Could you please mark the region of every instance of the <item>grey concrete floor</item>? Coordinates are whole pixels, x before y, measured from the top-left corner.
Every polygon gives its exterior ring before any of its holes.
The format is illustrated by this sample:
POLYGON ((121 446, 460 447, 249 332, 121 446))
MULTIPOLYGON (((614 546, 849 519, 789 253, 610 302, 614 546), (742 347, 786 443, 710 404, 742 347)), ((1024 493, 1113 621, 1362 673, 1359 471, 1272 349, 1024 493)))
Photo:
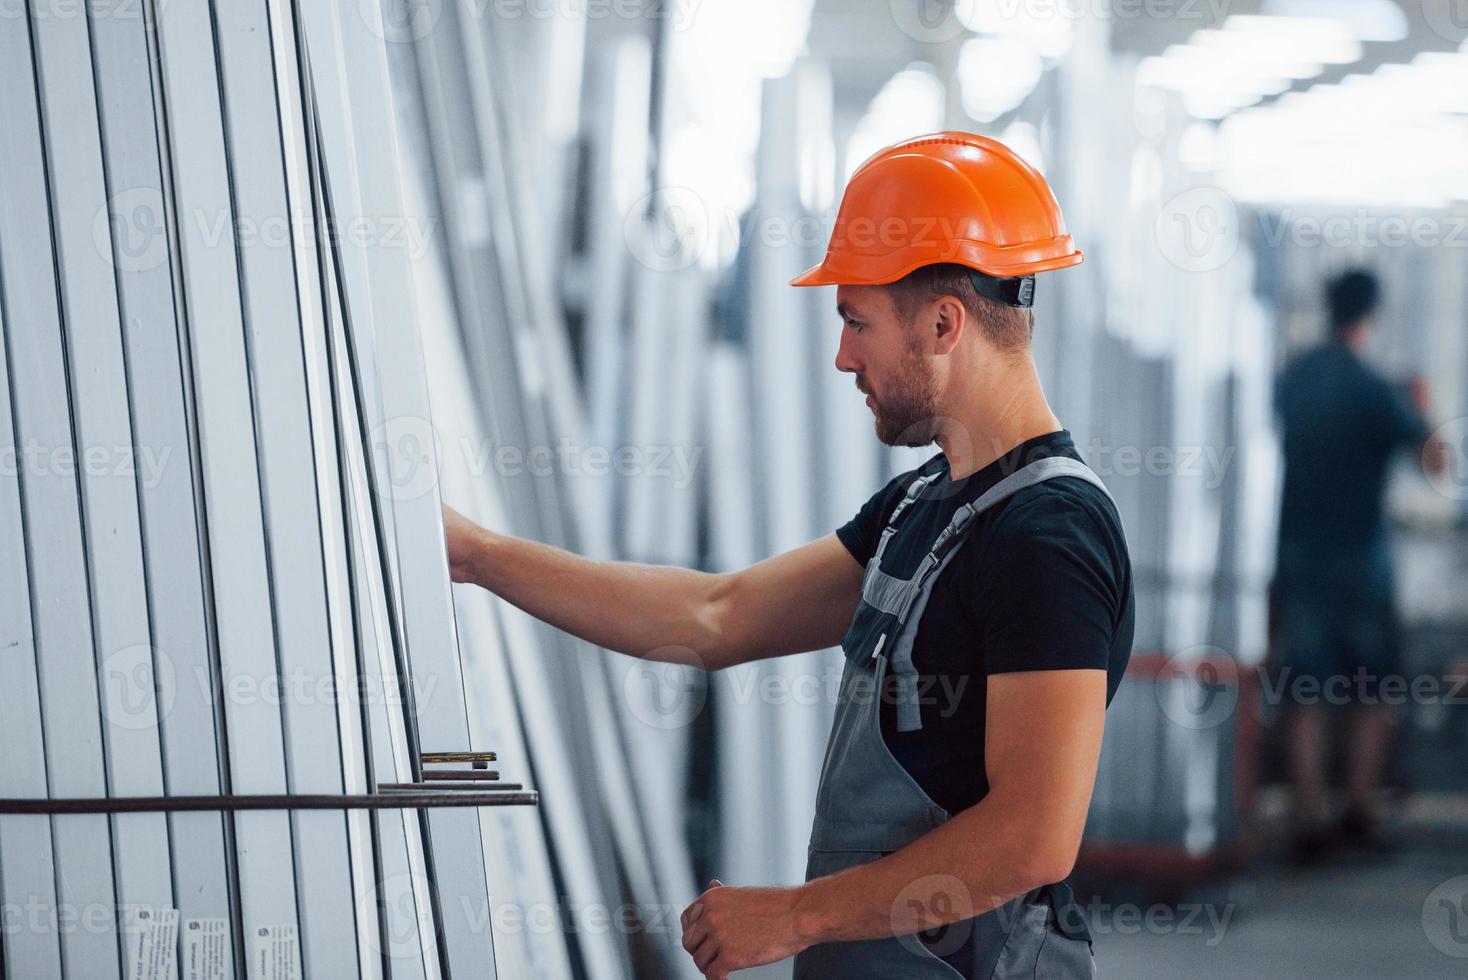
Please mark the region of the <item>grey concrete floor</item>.
POLYGON ((1392 832, 1399 849, 1385 856, 1345 856, 1332 866, 1300 871, 1269 862, 1227 884, 1195 892, 1168 906, 1101 904, 1088 908, 1100 978, 1107 980, 1171 980, 1177 978, 1228 980, 1369 978, 1373 980, 1468 980, 1468 827, 1454 823, 1399 823, 1392 832))

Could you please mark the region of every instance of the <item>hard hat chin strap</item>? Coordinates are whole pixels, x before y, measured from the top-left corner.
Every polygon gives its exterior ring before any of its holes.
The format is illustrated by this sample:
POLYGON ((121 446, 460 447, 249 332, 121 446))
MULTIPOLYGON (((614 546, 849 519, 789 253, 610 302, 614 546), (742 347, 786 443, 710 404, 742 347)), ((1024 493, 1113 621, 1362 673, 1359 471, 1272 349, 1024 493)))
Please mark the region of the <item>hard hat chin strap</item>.
POLYGON ((974 269, 970 269, 970 277, 976 291, 981 295, 993 301, 1013 307, 1024 308, 1032 308, 1035 288, 1034 276, 1006 277, 993 277, 974 269))

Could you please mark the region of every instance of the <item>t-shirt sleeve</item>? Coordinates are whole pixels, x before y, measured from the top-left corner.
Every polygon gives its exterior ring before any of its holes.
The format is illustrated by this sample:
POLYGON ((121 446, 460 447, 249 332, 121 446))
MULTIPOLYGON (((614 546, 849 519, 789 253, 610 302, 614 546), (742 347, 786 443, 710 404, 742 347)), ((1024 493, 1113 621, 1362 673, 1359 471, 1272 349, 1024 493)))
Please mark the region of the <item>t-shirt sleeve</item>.
POLYGON ((973 584, 978 595, 966 607, 977 613, 972 624, 986 653, 986 674, 1048 669, 1107 668, 1122 612, 1123 590, 1108 521, 1085 504, 1069 495, 1043 487, 1040 492, 1014 503, 1004 512, 987 547, 1005 571, 1001 580, 973 584))
POLYGON ((881 533, 889 516, 904 493, 910 479, 918 472, 914 470, 896 476, 863 504, 856 515, 836 530, 838 538, 859 564, 864 567, 875 553, 881 533))

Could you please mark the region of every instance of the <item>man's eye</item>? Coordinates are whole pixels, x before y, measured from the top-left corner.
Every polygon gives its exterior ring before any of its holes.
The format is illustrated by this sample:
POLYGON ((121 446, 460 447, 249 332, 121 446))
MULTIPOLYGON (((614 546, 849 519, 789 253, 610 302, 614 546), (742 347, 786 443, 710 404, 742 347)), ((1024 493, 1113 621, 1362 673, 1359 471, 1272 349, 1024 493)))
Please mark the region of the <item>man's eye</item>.
POLYGON ((848 319, 847 324, 850 328, 856 331, 860 331, 865 326, 861 322, 848 319))

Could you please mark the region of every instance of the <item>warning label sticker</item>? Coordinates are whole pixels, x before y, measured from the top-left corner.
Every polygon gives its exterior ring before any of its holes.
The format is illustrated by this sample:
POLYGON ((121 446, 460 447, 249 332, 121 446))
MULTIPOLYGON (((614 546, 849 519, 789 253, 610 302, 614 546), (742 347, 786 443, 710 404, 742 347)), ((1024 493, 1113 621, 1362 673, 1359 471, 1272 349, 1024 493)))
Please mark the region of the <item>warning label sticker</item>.
POLYGON ((223 918, 187 919, 182 928, 182 961, 181 980, 224 980, 228 975, 230 932, 228 919, 223 918))
POLYGON ((281 925, 256 927, 251 934, 251 980, 301 980, 301 971, 297 928, 294 923, 281 925))
POLYGON ((123 918, 123 930, 125 939, 127 980, 173 980, 176 976, 176 950, 179 915, 177 909, 136 906, 125 910, 123 918))

